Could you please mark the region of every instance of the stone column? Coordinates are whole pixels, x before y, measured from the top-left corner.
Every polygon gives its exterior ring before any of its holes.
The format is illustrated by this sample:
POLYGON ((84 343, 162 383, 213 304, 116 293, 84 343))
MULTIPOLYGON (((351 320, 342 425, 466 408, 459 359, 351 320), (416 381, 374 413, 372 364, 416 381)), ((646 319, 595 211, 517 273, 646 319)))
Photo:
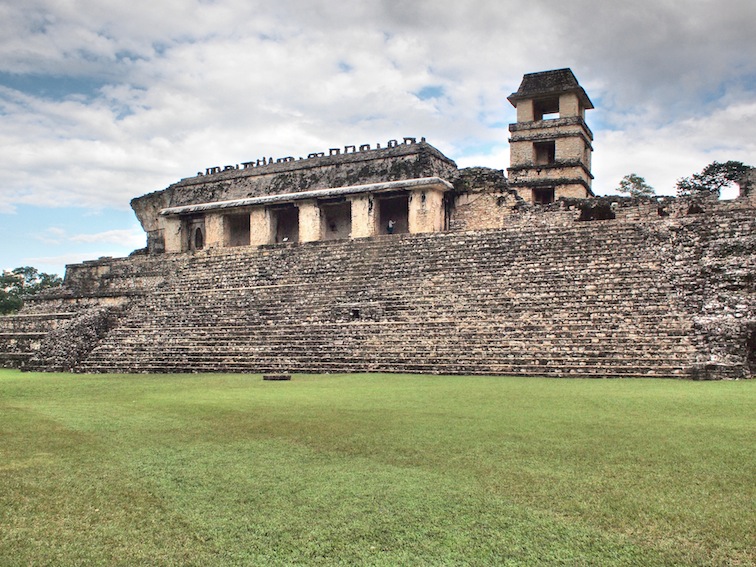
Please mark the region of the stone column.
POLYGON ((273 243, 274 239, 270 210, 264 207, 255 208, 250 211, 250 245, 255 246, 265 245, 273 243))
POLYGON ((412 190, 410 194, 409 205, 409 213, 408 224, 410 233, 425 233, 443 231, 444 225, 443 192, 435 189, 425 188, 412 190))
POLYGON ((559 98, 559 116, 560 118, 576 116, 583 117, 583 113, 580 104, 580 99, 575 92, 561 94, 559 98))
POLYGON ((299 242, 307 242, 320 240, 321 216, 321 212, 315 200, 305 201, 298 204, 299 210, 299 242))
POLYGON ((165 245, 165 253, 177 253, 182 252, 182 242, 181 219, 177 216, 162 216, 158 218, 158 225, 163 232, 165 245))
POLYGON ((218 248, 223 247, 224 228, 223 223, 224 219, 222 213, 208 213, 205 217, 205 248, 218 248))
POLYGON ((351 200, 352 230, 352 238, 360 238, 374 236, 377 232, 377 204, 373 196, 369 194, 357 195, 351 200))
POLYGON ((534 109, 533 100, 523 100, 516 103, 517 122, 529 122, 534 120, 534 109))

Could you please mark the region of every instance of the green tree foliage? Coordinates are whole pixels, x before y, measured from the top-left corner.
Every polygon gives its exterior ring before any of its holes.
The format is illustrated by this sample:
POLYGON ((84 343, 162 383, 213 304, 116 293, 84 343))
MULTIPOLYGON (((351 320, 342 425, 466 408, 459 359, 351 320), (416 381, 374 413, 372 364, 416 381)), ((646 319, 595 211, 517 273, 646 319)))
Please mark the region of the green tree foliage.
POLYGON ((19 310, 23 305, 24 298, 38 293, 45 289, 62 286, 62 279, 57 275, 53 274, 41 273, 35 268, 27 266, 4 272, 0 276, 0 314, 12 313, 19 310))
POLYGON ((624 176, 620 182, 617 191, 622 194, 626 194, 632 197, 649 197, 655 195, 655 191, 652 186, 646 183, 644 178, 634 173, 629 174, 624 176))
POLYGON ((676 186, 678 196, 684 197, 689 196, 701 196, 710 195, 719 196, 723 188, 730 186, 734 182, 738 182, 750 167, 738 161, 729 161, 722 163, 715 161, 708 165, 699 173, 694 174, 690 177, 685 177, 678 180, 676 186))

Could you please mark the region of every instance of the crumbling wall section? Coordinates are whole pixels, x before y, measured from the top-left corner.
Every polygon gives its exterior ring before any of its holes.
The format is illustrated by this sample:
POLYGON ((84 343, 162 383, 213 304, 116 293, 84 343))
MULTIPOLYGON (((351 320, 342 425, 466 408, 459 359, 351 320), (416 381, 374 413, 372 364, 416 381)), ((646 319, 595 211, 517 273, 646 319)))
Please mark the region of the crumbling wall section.
MULTIPOLYGON (((561 198, 550 204, 532 204, 516 197, 507 203, 503 211, 503 217, 500 223, 501 227, 530 226, 567 227, 575 222, 615 220, 620 222, 641 223, 670 219, 677 219, 700 215, 705 216, 729 211, 753 209, 753 204, 746 199, 740 199, 732 201, 719 201, 715 198, 679 198, 668 196, 661 196, 636 198, 611 195, 586 199, 580 198, 561 198)), ((466 225, 470 229, 478 229, 474 219, 466 225)))
MULTIPOLYGON (((58 294, 60 298, 92 297, 125 296, 142 293, 154 289, 163 282, 165 278, 186 262, 187 258, 175 255, 155 257, 138 254, 125 258, 112 258, 106 257, 77 264, 67 264, 64 285, 58 294)), ((52 293, 49 298, 56 297, 52 293)))
POLYGON ((738 182, 739 190, 739 195, 741 199, 748 200, 751 204, 756 205, 756 167, 751 167, 742 177, 738 182))
POLYGON ((449 230, 458 231, 492 229, 501 228, 506 225, 506 218, 522 200, 518 198, 517 192, 509 188, 505 174, 502 170, 479 167, 460 169, 452 180, 454 188, 447 196, 447 210, 449 230))
POLYGON ((131 205, 148 236, 148 251, 155 253, 162 251, 162 237, 157 213, 163 208, 331 188, 427 177, 451 178, 457 170, 456 164, 424 140, 418 142, 413 138, 405 138, 403 143, 393 140, 385 147, 374 148, 368 144, 330 149, 328 155, 323 152, 311 154, 306 158, 293 158, 265 159, 238 165, 210 168, 205 172, 171 185, 166 189, 133 199, 131 205))
POLYGON ((128 310, 135 300, 154 291, 175 275, 176 271, 189 260, 187 256, 170 256, 150 257, 139 253, 126 258, 104 258, 79 264, 68 265, 63 286, 46 291, 26 300, 20 314, 0 317, 0 366, 27 369, 68 369, 83 357, 116 322, 119 314, 128 310))
POLYGON ((38 349, 25 366, 25 370, 42 370, 52 372, 68 372, 73 370, 99 343, 102 338, 112 329, 116 327, 119 320, 125 310, 123 306, 99 306, 83 311, 66 323, 49 332, 41 342, 38 349))
POLYGON ((666 224, 670 246, 659 249, 666 257, 667 275, 676 285, 680 309, 687 312, 692 322, 691 339, 698 353, 696 361, 691 370, 691 377, 695 379, 748 378, 756 374, 756 222, 752 209, 725 208, 714 214, 689 216, 666 224))

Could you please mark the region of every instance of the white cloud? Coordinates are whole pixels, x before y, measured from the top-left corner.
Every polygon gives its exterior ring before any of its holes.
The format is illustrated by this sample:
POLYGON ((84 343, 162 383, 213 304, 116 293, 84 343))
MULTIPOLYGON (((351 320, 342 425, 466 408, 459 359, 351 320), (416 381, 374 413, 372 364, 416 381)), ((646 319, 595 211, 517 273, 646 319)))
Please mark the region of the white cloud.
POLYGON ((67 235, 64 229, 57 227, 50 227, 45 230, 35 235, 34 238, 40 242, 46 245, 54 246, 59 244, 67 238, 67 235))
POLYGON ((80 234, 67 237, 71 242, 91 243, 107 243, 118 244, 122 246, 137 248, 145 246, 145 235, 141 228, 135 227, 134 228, 125 230, 112 230, 91 234, 80 234))
POLYGON ((506 124, 515 118, 507 99, 525 72, 571 66, 599 108, 587 117, 596 134, 594 169, 597 193, 608 192, 625 172, 638 171, 661 192, 671 192, 675 179, 698 170, 713 159, 739 159, 752 163, 754 131, 743 118, 752 116, 756 79, 756 38, 748 26, 756 19, 756 2, 729 0, 686 3, 684 9, 677 0, 630 1, 619 4, 578 0, 557 6, 546 0, 497 2, 436 0, 355 2, 280 0, 275 3, 240 0, 103 3, 98 0, 31 0, 0 5, 0 74, 27 73, 57 85, 54 95, 0 86, 0 144, 5 151, 0 167, 0 211, 11 212, 16 204, 126 208, 132 197, 162 188, 205 167, 269 156, 301 155, 341 145, 383 141, 405 135, 423 136, 462 165, 508 166, 506 124), (421 101, 415 94, 428 85, 442 88, 443 96, 421 101))
POLYGON ((140 248, 145 246, 145 235, 141 228, 136 225, 128 229, 119 229, 103 231, 95 233, 91 233, 69 234, 67 230, 57 227, 49 227, 35 236, 36 240, 48 245, 59 245, 69 243, 85 243, 116 244, 123 248, 140 248))
POLYGON ((642 175, 661 194, 674 194, 676 179, 698 172, 713 161, 737 160, 753 165, 756 154, 756 102, 741 102, 715 110, 709 114, 658 126, 644 124, 640 121, 626 130, 606 131, 597 136, 593 171, 598 181, 595 188, 601 194, 612 192, 623 175, 633 172, 642 175))

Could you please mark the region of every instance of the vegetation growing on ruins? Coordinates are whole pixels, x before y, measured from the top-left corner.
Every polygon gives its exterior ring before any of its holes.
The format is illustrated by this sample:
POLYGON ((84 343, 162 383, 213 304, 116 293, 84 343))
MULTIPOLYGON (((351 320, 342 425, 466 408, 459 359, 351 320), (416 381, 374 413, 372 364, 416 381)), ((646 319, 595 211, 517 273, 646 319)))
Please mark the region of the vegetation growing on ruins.
POLYGON ((654 188, 648 184, 644 178, 634 173, 630 173, 621 179, 617 190, 620 194, 626 194, 632 197, 649 197, 655 194, 654 188))
POLYGON ((1 371, 0 376, 0 487, 0 565, 52 564, 251 565, 315 564, 410 565, 432 564, 741 565, 754 564, 754 416, 755 381, 703 383, 650 380, 566 380, 378 375, 294 376, 293 382, 263 382, 258 375, 89 376, 1 371))
POLYGON ((693 196, 712 195, 719 197, 722 189, 740 181, 745 174, 749 171, 750 167, 738 161, 731 161, 722 163, 715 161, 708 165, 699 173, 679 179, 676 186, 678 196, 686 197, 693 196))
POLYGON ((34 267, 26 266, 3 272, 0 276, 0 314, 6 314, 18 311, 23 306, 24 298, 38 293, 42 290, 62 285, 62 279, 57 275, 53 274, 41 273, 34 267))

